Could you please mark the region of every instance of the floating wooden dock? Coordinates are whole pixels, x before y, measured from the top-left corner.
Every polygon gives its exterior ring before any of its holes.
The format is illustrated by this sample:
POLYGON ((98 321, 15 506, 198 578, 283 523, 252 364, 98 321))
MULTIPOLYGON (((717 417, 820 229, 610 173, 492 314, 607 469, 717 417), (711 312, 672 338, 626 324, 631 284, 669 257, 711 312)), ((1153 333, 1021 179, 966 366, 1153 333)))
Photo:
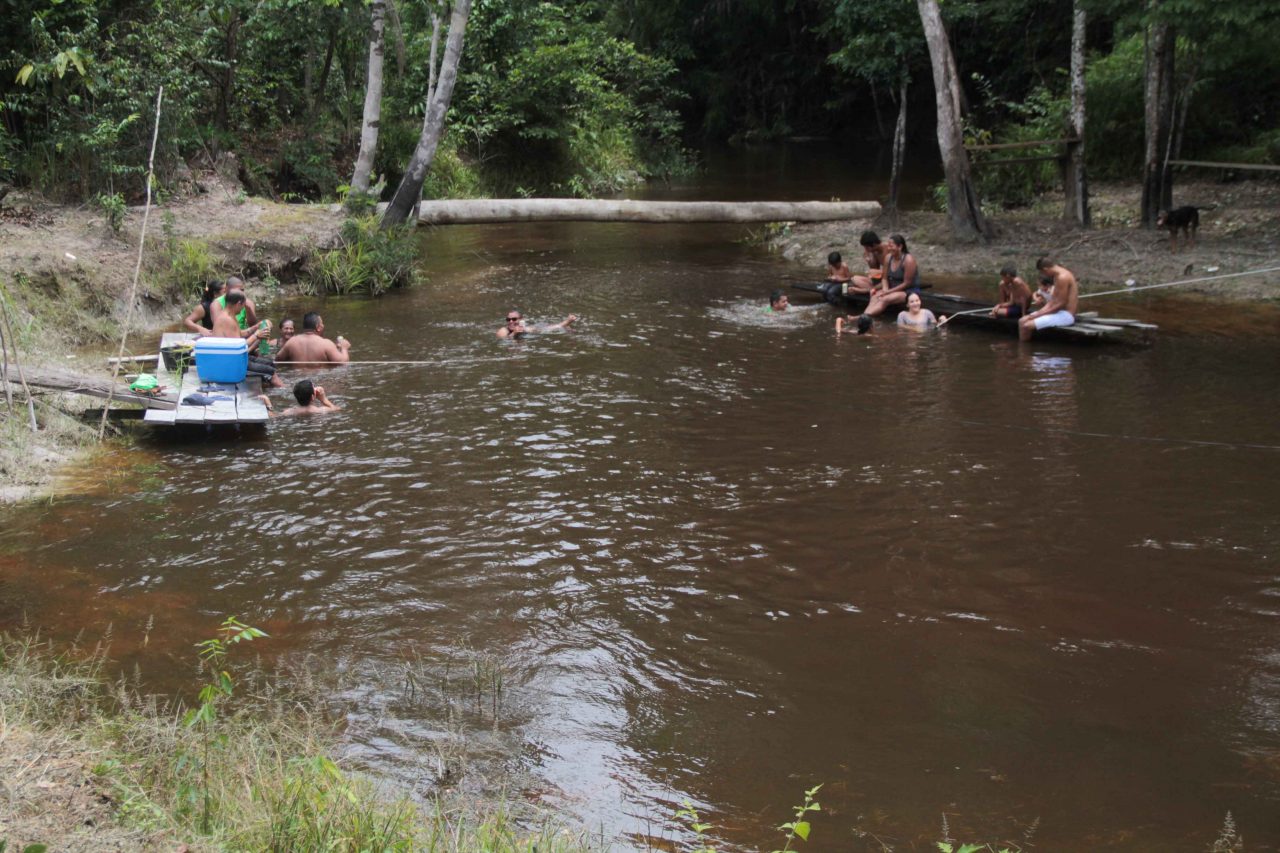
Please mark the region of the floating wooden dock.
MULTIPOLYGON (((159 425, 211 425, 264 424, 269 420, 269 410, 259 397, 263 392, 260 380, 254 375, 239 383, 201 383, 193 363, 185 374, 179 375, 166 369, 163 360, 158 359, 156 369, 156 375, 160 385, 168 389, 176 389, 176 409, 148 409, 144 416, 144 422, 159 425), (182 403, 188 395, 202 393, 212 397, 223 397, 206 406, 195 406, 182 403)), ((181 343, 195 341, 198 336, 190 333, 164 333, 161 342, 161 349, 181 343)))
MULTIPOLYGON (((1073 325, 1040 330, 1035 333, 1033 340, 1051 340, 1079 343, 1117 343, 1133 345, 1149 345, 1159 326, 1129 319, 1099 317, 1097 312, 1085 311, 1076 313, 1076 321, 1073 325)), ((991 317, 989 313, 994 304, 950 294, 936 294, 925 290, 921 297, 922 307, 931 310, 936 316, 948 315, 947 326, 967 326, 981 328, 1017 337, 1019 322, 1015 319, 991 317)), ((792 284, 794 289, 814 294, 837 307, 855 311, 864 310, 869 300, 865 294, 842 295, 825 282, 792 284)), ((898 304, 887 311, 885 316, 893 316, 905 309, 905 304, 898 304)))

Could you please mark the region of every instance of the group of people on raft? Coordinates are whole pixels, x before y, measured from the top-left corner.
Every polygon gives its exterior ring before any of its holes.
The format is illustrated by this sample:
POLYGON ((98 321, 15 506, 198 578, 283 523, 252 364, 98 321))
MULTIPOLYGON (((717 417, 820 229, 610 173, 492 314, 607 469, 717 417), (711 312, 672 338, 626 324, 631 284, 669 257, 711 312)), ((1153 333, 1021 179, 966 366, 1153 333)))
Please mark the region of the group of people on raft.
MULTIPOLYGON (((349 361, 350 342, 341 336, 332 341, 324 337, 323 317, 316 311, 304 314, 300 334, 293 319, 285 318, 280 321, 277 338, 271 336, 275 330, 269 319, 259 319, 253 301, 247 297, 243 280, 234 276, 222 281, 212 281, 207 284, 199 302, 183 320, 185 330, 200 336, 237 337, 245 339, 249 352, 248 375, 260 377, 264 387, 284 387, 277 373, 277 362, 307 365, 341 364, 349 361)), ((338 410, 338 406, 328 399, 324 388, 306 378, 294 384, 293 392, 298 405, 279 413, 284 416, 320 413, 338 410)), ((263 395, 262 399, 270 410, 271 401, 263 395)))
MULTIPOLYGON (((922 305, 919 267, 902 234, 895 234, 883 241, 874 231, 863 231, 860 240, 868 273, 855 276, 838 252, 829 253, 827 267, 827 282, 840 285, 841 295, 865 295, 869 301, 862 314, 836 318, 836 333, 842 333, 848 323, 859 334, 870 332, 872 319, 894 306, 906 304, 897 317, 898 325, 921 331, 946 325, 947 316, 937 317, 922 305)), ((1005 265, 1000 271, 999 302, 991 310, 991 316, 1018 320, 1019 338, 1028 341, 1036 330, 1073 325, 1078 308, 1078 283, 1072 272, 1048 257, 1041 257, 1036 264, 1039 286, 1034 293, 1013 264, 1005 265)), ((775 290, 770 299, 770 311, 785 311, 789 302, 782 290, 775 290)))

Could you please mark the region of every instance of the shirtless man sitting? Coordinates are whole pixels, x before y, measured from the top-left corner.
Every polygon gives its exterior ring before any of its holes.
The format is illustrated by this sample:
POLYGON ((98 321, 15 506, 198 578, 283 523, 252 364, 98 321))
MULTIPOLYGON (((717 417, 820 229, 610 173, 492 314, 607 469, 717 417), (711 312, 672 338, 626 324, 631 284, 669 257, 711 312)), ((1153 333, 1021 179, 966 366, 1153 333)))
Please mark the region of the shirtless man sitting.
POLYGON ((331 412, 340 411, 340 407, 328 399, 325 390, 322 386, 316 385, 310 380, 301 380, 293 387, 293 392, 298 405, 285 410, 278 417, 287 417, 316 414, 326 414, 331 412))
MULTIPOLYGON (((245 294, 245 299, 236 311, 231 312, 235 317, 240 330, 239 336, 248 338, 248 329, 258 324, 255 305, 245 294)), ((223 294, 212 301, 210 305, 210 312, 215 321, 226 309, 226 295, 233 291, 239 291, 245 293, 245 282, 237 276, 231 276, 227 278, 223 294)))
POLYGON ((868 268, 868 275, 857 275, 852 277, 847 286, 847 293, 869 293, 881 282, 886 250, 884 243, 875 232, 868 230, 862 233, 859 242, 863 249, 863 256, 868 268))
POLYGON ((1034 331, 1051 327, 1068 326, 1074 324, 1078 306, 1078 284, 1074 274, 1046 256, 1037 261, 1036 267, 1042 278, 1052 278, 1052 289, 1044 307, 1021 318, 1019 322, 1019 338, 1023 341, 1029 341, 1034 331))
POLYGON ((525 326, 522 314, 518 311, 512 310, 507 313, 504 327, 496 330, 496 336, 501 339, 522 337, 526 334, 541 332, 568 327, 578 319, 577 315, 571 314, 562 322, 548 326, 530 327, 525 326))
POLYGON ((276 356, 277 362, 288 362, 318 364, 339 364, 349 362, 350 342, 339 336, 336 343, 323 337, 324 324, 321 315, 316 312, 309 312, 304 317, 302 322, 303 330, 283 344, 276 356))
MULTIPOLYGON (((212 333, 214 337, 241 338, 241 332, 236 315, 243 309, 246 298, 243 290, 232 290, 225 295, 225 308, 214 315, 212 333)), ((283 383, 277 377, 273 361, 249 355, 247 374, 260 377, 263 383, 275 387, 282 387, 283 383)), ((255 324, 245 339, 249 353, 254 352, 260 338, 267 338, 270 333, 269 323, 263 323, 267 328, 263 329, 255 324)))

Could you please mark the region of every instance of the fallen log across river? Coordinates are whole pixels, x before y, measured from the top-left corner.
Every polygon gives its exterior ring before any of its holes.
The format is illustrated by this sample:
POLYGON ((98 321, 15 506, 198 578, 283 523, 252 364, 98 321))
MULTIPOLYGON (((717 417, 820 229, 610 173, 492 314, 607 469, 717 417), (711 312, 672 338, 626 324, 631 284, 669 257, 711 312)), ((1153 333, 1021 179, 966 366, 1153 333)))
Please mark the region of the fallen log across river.
POLYGON ((578 199, 543 198, 539 199, 487 199, 424 201, 420 206, 419 223, 432 225, 551 221, 633 222, 642 223, 689 223, 698 222, 753 223, 783 221, 808 222, 870 218, 879 215, 882 206, 876 201, 816 202, 637 201, 631 200, 578 199))
POLYGON ((123 403, 135 403, 153 409, 173 409, 177 406, 175 393, 152 395, 143 395, 135 393, 126 385, 118 383, 113 384, 110 379, 87 375, 67 370, 22 366, 20 379, 17 365, 9 364, 7 373, 0 367, 0 380, 6 379, 16 387, 24 378, 27 385, 47 390, 80 394, 123 403))

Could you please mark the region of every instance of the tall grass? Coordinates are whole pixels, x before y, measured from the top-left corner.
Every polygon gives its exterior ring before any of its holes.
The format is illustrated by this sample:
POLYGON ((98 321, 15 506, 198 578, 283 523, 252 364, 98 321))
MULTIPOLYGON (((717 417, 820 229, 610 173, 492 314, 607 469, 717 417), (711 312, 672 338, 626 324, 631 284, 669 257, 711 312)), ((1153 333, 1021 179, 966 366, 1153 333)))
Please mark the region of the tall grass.
POLYGON ((312 295, 331 294, 364 294, 377 296, 397 287, 411 286, 416 280, 416 248, 413 225, 382 229, 376 216, 369 215, 350 218, 343 224, 337 247, 319 253, 311 266, 309 280, 305 287, 312 295))
POLYGON ((207 849, 246 851, 433 851, 437 853, 541 851, 567 853, 605 849, 608 845, 569 828, 554 818, 514 807, 501 797, 470 804, 433 797, 420 800, 385 789, 369 776, 344 768, 334 759, 340 740, 337 727, 316 704, 257 671, 244 677, 246 688, 224 705, 212 723, 213 748, 207 750, 202 728, 184 723, 183 707, 141 693, 138 677, 110 679, 106 642, 91 648, 59 648, 35 634, 0 635, 0 717, 6 724, 74 740, 79 752, 94 756, 93 773, 115 803, 117 821, 132 829, 168 835, 207 849))

